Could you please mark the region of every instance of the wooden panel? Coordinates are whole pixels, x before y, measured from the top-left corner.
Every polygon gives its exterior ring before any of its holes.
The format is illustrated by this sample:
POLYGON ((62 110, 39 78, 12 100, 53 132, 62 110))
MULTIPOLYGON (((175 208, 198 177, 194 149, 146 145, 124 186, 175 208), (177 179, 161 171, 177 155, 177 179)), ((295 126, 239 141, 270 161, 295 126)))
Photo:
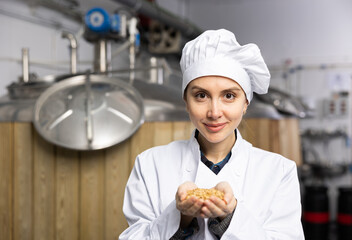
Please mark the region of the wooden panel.
POLYGON ((298 166, 302 163, 301 156, 300 139, 299 130, 298 119, 294 118, 288 118, 277 120, 266 119, 258 118, 253 119, 244 119, 240 125, 239 129, 244 139, 245 139, 251 143, 256 147, 283 155, 285 157, 295 161, 298 166))
POLYGON ((80 239, 85 240, 91 240, 104 239, 104 226, 105 222, 104 215, 105 211, 104 196, 105 195, 104 188, 104 169, 105 162, 104 151, 100 150, 101 151, 89 151, 81 153, 81 178, 80 185, 81 183, 80 202, 80 239))
POLYGON ((281 142, 280 140, 282 133, 280 130, 280 124, 281 120, 271 120, 270 126, 270 130, 269 137, 271 148, 270 146, 270 151, 281 154, 281 142))
POLYGON ((1 123, 0 126, 0 182, 0 240, 12 240, 12 218, 13 214, 12 197, 12 190, 13 184, 12 180, 13 168, 13 128, 11 123, 1 123))
POLYGON ((30 123, 14 123, 14 198, 14 240, 29 240, 33 239, 33 164, 33 129, 30 123))
POLYGON ((248 141, 249 138, 250 140, 251 135, 254 135, 254 132, 249 129, 248 126, 247 121, 250 121, 246 119, 242 119, 242 120, 239 126, 238 125, 238 129, 240 132, 242 137, 248 141))
POLYGON ((238 127, 238 128, 243 138, 248 141, 255 146, 256 142, 256 135, 258 130, 256 127, 255 120, 253 119, 243 119, 238 127))
POLYGON ((129 170, 129 162, 130 156, 129 150, 130 140, 128 140, 106 150, 105 178, 105 184, 106 188, 105 197, 105 240, 117 240, 118 236, 122 233, 122 231, 128 227, 128 225, 122 211, 124 191, 130 173, 129 170))
POLYGON ((79 227, 79 180, 79 160, 77 151, 70 150, 58 147, 56 149, 56 209, 55 234, 56 240, 74 240, 78 239, 79 233, 78 231, 79 227))
POLYGON ((284 156, 290 159, 295 161, 297 165, 301 165, 302 163, 301 150, 301 145, 299 133, 299 127, 298 120, 294 118, 288 118, 281 121, 279 127, 280 131, 280 153, 284 156))
POLYGON ((155 130, 153 136, 154 134, 154 146, 164 145, 170 143, 173 139, 173 126, 172 122, 156 122, 154 123, 155 127, 154 128, 155 130))
POLYGON ((270 138, 270 120, 268 119, 244 119, 241 125, 240 131, 243 136, 243 138, 253 144, 253 146, 266 150, 270 151, 270 144, 272 140, 270 138))
POLYGON ((130 168, 129 172, 130 172, 134 164, 134 162, 138 154, 154 146, 154 131, 155 123, 149 122, 145 122, 139 129, 132 137, 131 139, 130 152, 131 153, 130 158, 130 168))
POLYGON ((186 140, 190 139, 191 134, 194 129, 194 128, 193 124, 189 121, 185 122, 174 122, 173 125, 173 140, 186 140))
POLYGON ((54 221, 55 207, 54 203, 55 185, 54 183, 55 179, 55 168, 54 147, 42 138, 35 131, 34 138, 34 240, 43 240, 54 239, 54 221))

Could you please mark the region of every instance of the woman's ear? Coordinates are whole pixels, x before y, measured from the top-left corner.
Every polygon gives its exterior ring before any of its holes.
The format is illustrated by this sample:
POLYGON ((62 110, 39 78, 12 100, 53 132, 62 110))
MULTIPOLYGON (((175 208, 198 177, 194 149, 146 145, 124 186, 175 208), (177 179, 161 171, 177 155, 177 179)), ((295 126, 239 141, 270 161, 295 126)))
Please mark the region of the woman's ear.
POLYGON ((186 107, 186 110, 189 114, 189 109, 187 99, 187 93, 188 85, 184 91, 183 98, 183 99, 185 103, 186 107))
POLYGON ((248 107, 248 100, 246 100, 246 103, 245 103, 243 111, 243 115, 245 115, 248 107))
POLYGON ((189 114, 189 109, 187 100, 186 93, 185 94, 183 97, 183 99, 185 103, 186 107, 186 110, 189 114))

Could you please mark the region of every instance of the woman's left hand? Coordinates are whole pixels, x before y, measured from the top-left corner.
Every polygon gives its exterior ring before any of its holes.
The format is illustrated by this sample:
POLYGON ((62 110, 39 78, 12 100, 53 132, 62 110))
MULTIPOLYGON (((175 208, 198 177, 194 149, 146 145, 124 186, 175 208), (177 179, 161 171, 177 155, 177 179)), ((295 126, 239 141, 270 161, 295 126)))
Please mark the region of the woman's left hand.
POLYGON ((204 218, 215 218, 219 216, 220 220, 224 219, 227 215, 232 213, 235 209, 237 205, 237 201, 234 195, 231 187, 229 183, 227 182, 219 182, 214 188, 218 190, 224 192, 224 200, 214 196, 210 197, 210 199, 205 201, 201 210, 200 216, 204 218))

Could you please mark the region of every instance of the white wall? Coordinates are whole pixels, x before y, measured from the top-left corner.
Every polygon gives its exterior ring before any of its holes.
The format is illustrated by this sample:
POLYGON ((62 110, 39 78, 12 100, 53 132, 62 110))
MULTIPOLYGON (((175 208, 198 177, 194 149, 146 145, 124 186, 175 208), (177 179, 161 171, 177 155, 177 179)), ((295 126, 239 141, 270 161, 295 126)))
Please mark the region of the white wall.
POLYGON ((215 2, 210 0, 193 0, 189 2, 189 19, 197 24, 204 29, 215 28, 227 28, 236 34, 240 43, 256 42, 262 50, 269 65, 279 64, 288 58, 300 58, 346 56, 352 61, 352 30, 351 32, 352 17, 351 13, 352 7, 352 2, 348 0, 313 0, 309 1, 303 0, 290 1, 274 0, 237 0, 233 1, 229 0, 220 0, 215 2))

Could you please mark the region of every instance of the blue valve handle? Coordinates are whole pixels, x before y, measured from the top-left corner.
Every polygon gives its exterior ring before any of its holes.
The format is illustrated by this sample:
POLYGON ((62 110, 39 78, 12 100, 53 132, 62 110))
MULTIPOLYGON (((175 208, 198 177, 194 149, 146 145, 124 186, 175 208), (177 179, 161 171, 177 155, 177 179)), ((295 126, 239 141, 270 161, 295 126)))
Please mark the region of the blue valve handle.
POLYGON ((91 31, 99 33, 105 33, 109 31, 110 29, 110 21, 109 14, 104 9, 97 7, 95 8, 93 8, 88 11, 85 16, 85 23, 86 25, 91 31))

